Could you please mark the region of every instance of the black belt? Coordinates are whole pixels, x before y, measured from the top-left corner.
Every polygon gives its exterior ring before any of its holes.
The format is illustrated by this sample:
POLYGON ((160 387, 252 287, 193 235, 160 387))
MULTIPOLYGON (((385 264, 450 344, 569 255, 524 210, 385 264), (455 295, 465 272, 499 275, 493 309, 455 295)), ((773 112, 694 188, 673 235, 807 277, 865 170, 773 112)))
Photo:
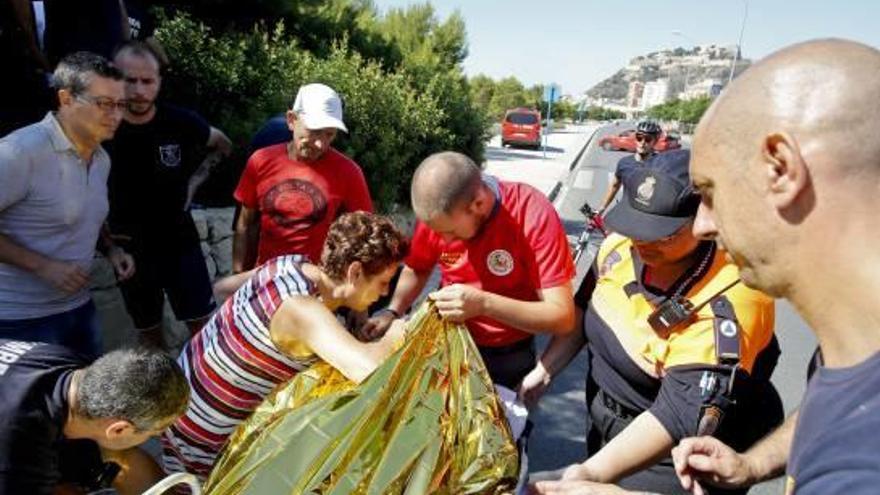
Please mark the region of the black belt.
POLYGON ((478 345, 478 348, 481 353, 488 356, 499 356, 521 352, 525 350, 529 350, 533 345, 534 339, 533 335, 526 338, 508 345, 500 346, 482 346, 478 345))

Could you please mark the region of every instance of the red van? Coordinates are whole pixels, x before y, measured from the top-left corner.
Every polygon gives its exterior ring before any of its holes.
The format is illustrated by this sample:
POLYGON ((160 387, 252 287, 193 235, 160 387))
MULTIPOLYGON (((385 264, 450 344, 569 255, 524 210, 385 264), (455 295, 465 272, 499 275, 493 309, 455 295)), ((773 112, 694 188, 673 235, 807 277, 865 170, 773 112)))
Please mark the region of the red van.
POLYGON ((528 108, 517 108, 515 109, 507 110, 501 125, 501 141, 502 147, 509 145, 517 145, 530 146, 538 149, 541 145, 541 114, 536 110, 528 108))

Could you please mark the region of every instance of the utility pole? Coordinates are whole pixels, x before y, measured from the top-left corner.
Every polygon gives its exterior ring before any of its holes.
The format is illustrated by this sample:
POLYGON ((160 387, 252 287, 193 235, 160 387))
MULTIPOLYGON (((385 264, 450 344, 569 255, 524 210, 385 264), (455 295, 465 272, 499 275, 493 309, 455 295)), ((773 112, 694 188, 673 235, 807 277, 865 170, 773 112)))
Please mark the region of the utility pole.
POLYGON ((559 92, 559 86, 555 83, 551 83, 549 86, 544 88, 544 95, 545 99, 548 103, 548 106, 546 131, 544 135, 543 158, 546 159, 546 154, 548 135, 552 130, 552 110, 553 102, 557 93, 559 92))
POLYGON ((748 10, 748 0, 743 0, 744 6, 744 12, 738 41, 736 46, 736 50, 730 70, 728 82, 728 87, 732 80, 734 75, 736 63, 738 59, 741 49, 744 30, 747 18, 748 10))

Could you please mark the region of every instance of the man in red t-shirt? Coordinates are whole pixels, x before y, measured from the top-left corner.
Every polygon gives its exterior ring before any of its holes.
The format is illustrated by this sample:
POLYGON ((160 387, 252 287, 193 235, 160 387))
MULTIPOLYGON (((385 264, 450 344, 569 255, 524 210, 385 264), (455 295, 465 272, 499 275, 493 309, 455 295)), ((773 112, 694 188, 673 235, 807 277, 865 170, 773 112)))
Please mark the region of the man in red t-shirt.
POLYGON ((449 320, 465 323, 471 332, 494 382, 516 391, 521 379, 535 366, 534 333, 566 334, 573 328, 574 310, 571 283, 574 271, 566 236, 556 211, 543 194, 528 185, 501 181, 483 174, 473 161, 460 153, 446 152, 430 156, 416 169, 411 190, 413 208, 418 219, 409 256, 389 306, 375 315, 368 324, 370 333, 379 333, 410 306, 425 285, 435 265, 439 264, 442 277, 440 290, 430 294, 441 314, 449 320))
POLYGON ((338 130, 348 131, 342 119, 342 104, 337 92, 324 84, 308 84, 299 89, 292 107, 287 113, 287 123, 294 136, 291 141, 257 150, 250 158, 233 195, 240 205, 240 212, 236 222, 233 246, 233 271, 237 273, 248 270, 276 256, 288 254, 304 254, 317 263, 330 225, 341 213, 359 210, 373 212, 372 203, 363 173, 356 163, 331 147, 338 130))

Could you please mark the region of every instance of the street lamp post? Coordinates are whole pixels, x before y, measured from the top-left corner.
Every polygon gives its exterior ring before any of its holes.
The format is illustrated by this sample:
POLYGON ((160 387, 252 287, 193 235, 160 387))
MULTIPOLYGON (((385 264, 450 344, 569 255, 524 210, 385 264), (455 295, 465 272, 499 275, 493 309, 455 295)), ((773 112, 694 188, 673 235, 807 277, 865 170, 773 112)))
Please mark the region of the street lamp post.
POLYGON ((748 13, 748 0, 743 0, 744 6, 744 12, 738 41, 736 46, 736 50, 730 70, 728 82, 728 87, 731 82, 733 78, 735 70, 736 63, 741 49, 744 30, 748 13))

